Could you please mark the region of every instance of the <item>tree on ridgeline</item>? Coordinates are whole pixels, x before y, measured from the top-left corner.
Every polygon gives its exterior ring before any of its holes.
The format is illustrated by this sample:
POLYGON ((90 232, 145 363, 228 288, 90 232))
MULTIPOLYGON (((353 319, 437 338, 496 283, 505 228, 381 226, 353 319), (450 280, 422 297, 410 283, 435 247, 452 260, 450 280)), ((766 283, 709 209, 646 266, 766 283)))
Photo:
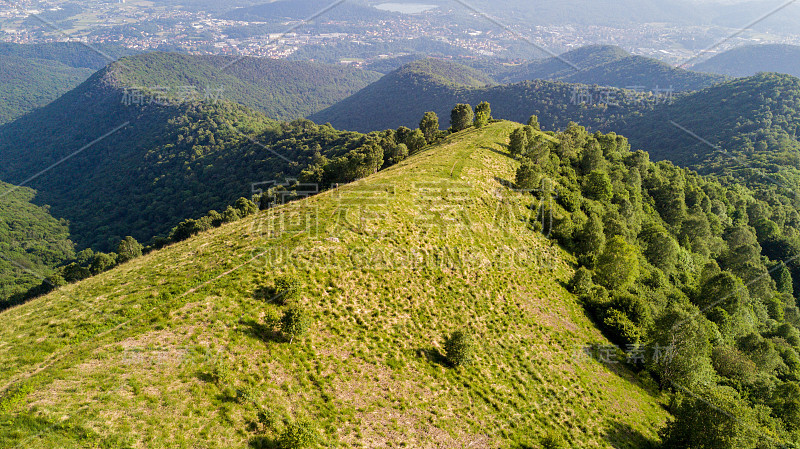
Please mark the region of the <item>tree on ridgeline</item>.
POLYGON ((427 143, 429 144, 433 143, 436 139, 439 131, 439 120, 437 114, 434 112, 426 112, 421 120, 419 128, 422 132, 424 136, 427 143))
POLYGON ((537 116, 532 114, 527 123, 527 125, 532 127, 537 131, 541 131, 541 127, 537 116))
POLYGON ((489 103, 484 101, 477 105, 475 109, 474 124, 475 128, 481 128, 487 125, 490 121, 492 119, 491 114, 491 107, 489 103))
POLYGON ((510 140, 509 149, 512 156, 517 157, 524 155, 528 145, 528 141, 526 132, 524 128, 521 127, 516 129, 512 132, 510 136, 510 140))
POLYGON ((468 104, 459 104, 451 111, 451 129, 453 133, 459 132, 467 129, 473 126, 474 114, 472 107, 468 104))

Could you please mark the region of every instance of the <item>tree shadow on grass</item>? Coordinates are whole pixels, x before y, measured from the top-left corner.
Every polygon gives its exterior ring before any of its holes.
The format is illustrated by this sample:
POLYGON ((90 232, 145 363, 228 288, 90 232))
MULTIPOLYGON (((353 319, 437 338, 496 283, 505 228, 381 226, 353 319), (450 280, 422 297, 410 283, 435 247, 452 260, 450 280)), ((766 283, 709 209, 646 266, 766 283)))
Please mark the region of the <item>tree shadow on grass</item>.
POLYGON ((628 424, 614 421, 605 432, 604 439, 615 448, 620 449, 655 449, 660 446, 658 441, 650 438, 638 431, 634 429, 628 424))
POLYGON ((446 367, 451 367, 450 363, 447 359, 438 349, 434 348, 421 348, 416 351, 419 356, 425 359, 429 362, 433 364, 437 364, 446 367))
POLYGON ((516 187, 515 186, 514 182, 498 177, 494 177, 495 181, 499 182, 502 186, 503 186, 510 189, 514 189, 516 187))
POLYGON ((254 449, 279 449, 280 447, 279 442, 275 439, 270 437, 262 436, 257 436, 249 440, 248 447, 254 449))
POLYGON ((481 146, 480 149, 488 150, 497 154, 516 160, 510 153, 510 145, 506 144, 499 144, 507 151, 501 151, 493 147, 487 146, 481 146))
POLYGON ((241 330, 244 334, 265 342, 284 342, 288 340, 279 332, 276 332, 273 327, 256 321, 251 319, 248 319, 241 321, 243 327, 241 330))

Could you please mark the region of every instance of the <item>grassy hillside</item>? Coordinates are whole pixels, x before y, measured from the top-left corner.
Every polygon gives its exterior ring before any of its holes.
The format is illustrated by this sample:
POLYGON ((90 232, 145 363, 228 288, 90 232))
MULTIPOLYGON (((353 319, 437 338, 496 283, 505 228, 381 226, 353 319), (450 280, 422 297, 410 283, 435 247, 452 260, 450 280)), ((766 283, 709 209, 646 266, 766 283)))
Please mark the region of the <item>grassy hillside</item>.
POLYGON ((73 245, 69 238, 69 230, 66 222, 54 219, 49 213, 48 208, 37 206, 31 203, 36 193, 31 189, 18 187, 0 182, 0 259, 0 307, 2 307, 2 300, 42 283, 42 277, 52 274, 52 267, 75 256, 73 245))
POLYGON ((551 58, 526 64, 515 68, 502 76, 501 82, 515 82, 536 79, 556 80, 566 82, 628 88, 636 86, 648 91, 671 88, 676 92, 699 90, 724 80, 723 76, 695 72, 677 68, 652 58, 632 55, 615 46, 598 45, 585 47, 562 54, 559 58, 551 58))
POLYGON ((494 117, 523 122, 532 114, 538 115, 541 123, 546 129, 563 128, 572 120, 597 129, 616 119, 648 109, 655 100, 652 96, 618 89, 605 89, 597 87, 539 80, 512 84, 488 86, 480 84, 486 79, 476 76, 477 70, 451 62, 434 59, 427 59, 409 64, 389 74, 350 97, 309 117, 317 123, 329 122, 338 128, 364 132, 401 126, 416 127, 425 112, 432 111, 437 113, 443 126, 447 126, 452 106, 457 103, 477 104, 482 101, 491 101, 494 117), (580 101, 583 91, 591 95, 587 102, 580 101), (616 105, 605 104, 613 101, 616 105))
POLYGON ((562 432, 574 447, 642 447, 668 419, 658 400, 619 364, 604 365, 575 355, 583 345, 606 342, 562 284, 572 276, 569 257, 518 216, 529 213, 530 197, 510 191, 503 183, 513 178, 519 163, 507 156, 505 144, 515 124, 502 123, 454 135, 438 145, 364 180, 221 227, 3 313, 0 334, 0 423, 0 440, 5 447, 83 447, 99 440, 112 447, 269 447, 275 435, 262 430, 257 417, 260 407, 274 420, 310 421, 325 447, 480 447, 534 447, 546 431, 562 432), (264 322, 281 308, 257 297, 282 274, 297 276, 303 286, 300 302, 312 316, 311 332, 288 343, 264 322), (478 359, 472 367, 450 368, 442 359, 444 336, 463 326, 475 329, 479 343, 478 359))
POLYGON ((787 74, 800 77, 800 47, 791 45, 773 44, 749 45, 738 47, 715 56, 692 67, 695 71, 721 74, 736 77, 745 77, 754 75, 760 72, 774 72, 787 74))

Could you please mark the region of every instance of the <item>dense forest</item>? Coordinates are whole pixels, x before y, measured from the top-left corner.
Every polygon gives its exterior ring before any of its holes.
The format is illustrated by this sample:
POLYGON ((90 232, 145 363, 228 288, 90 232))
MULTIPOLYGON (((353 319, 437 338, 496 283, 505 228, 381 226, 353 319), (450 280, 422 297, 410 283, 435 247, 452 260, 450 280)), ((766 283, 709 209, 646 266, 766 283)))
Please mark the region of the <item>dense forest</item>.
POLYGON ((648 150, 655 159, 666 159, 702 172, 731 177, 747 183, 779 184, 784 183, 793 184, 798 181, 795 174, 798 167, 798 120, 800 116, 800 79, 787 75, 764 73, 752 77, 733 80, 678 99, 672 103, 652 110, 638 117, 628 117, 614 126, 630 138, 634 147, 648 150), (769 177, 778 177, 778 182, 770 182, 769 177))
POLYGON ((68 225, 65 220, 57 220, 50 215, 47 207, 36 206, 30 202, 37 193, 28 188, 14 186, 0 182, 0 309, 4 299, 27 290, 42 283, 42 278, 51 275, 54 267, 74 257, 74 246, 70 239, 68 225))
POLYGON ((131 90, 147 90, 155 93, 158 98, 167 98, 178 101, 191 100, 203 100, 209 102, 225 99, 239 103, 260 111, 272 119, 289 120, 303 117, 323 109, 345 98, 378 79, 380 74, 343 66, 248 57, 242 58, 215 56, 199 56, 175 53, 153 52, 147 54, 124 58, 109 67, 107 76, 113 79, 115 83, 131 90))
POLYGON ((103 54, 77 43, 62 43, 27 45, 0 43, 0 124, 6 123, 54 100, 86 80, 95 71, 109 63, 113 58, 132 53, 132 51, 113 46, 101 45, 98 49, 103 54))
POLYGON ((793 202, 777 196, 765 200, 742 185, 727 185, 665 162, 651 163, 647 152, 632 151, 627 139, 615 134, 590 133, 575 123, 548 138, 537 133, 535 122, 512 133, 511 152, 523 162, 516 177, 516 187, 534 192, 539 213, 534 226, 575 254, 580 266, 569 286, 609 339, 621 348, 619 354, 595 347, 590 353, 603 360, 621 360, 649 375, 663 388, 673 393, 670 409, 676 418, 661 431, 664 448, 783 448, 800 441, 800 331, 800 310, 796 305, 800 267, 794 262, 800 255, 800 217, 793 202))
MULTIPOLYGON (((366 83, 372 75, 348 68, 279 61, 241 60, 222 73, 221 68, 232 59, 155 53, 120 60, 92 76, 89 80, 42 109, 0 128, 0 179, 18 183, 71 153, 79 151, 52 171, 30 183, 40 192, 36 203, 52 205, 54 216, 68 218, 75 241, 81 247, 109 250, 127 234, 145 242, 154 236, 166 233, 177 222, 226 205, 249 191, 249 184, 298 174, 303 167, 294 159, 304 151, 296 146, 279 144, 280 152, 258 148, 247 139, 263 139, 257 134, 277 124, 261 114, 234 103, 237 99, 262 106, 278 117, 301 116, 358 88, 353 83, 366 83), (229 163, 241 164, 243 172, 230 171, 229 163), (189 92, 171 88, 182 86, 197 86, 189 92)), ((322 156, 338 156, 336 144, 320 140, 322 156)), ((278 144, 281 139, 270 137, 260 145, 278 144)))

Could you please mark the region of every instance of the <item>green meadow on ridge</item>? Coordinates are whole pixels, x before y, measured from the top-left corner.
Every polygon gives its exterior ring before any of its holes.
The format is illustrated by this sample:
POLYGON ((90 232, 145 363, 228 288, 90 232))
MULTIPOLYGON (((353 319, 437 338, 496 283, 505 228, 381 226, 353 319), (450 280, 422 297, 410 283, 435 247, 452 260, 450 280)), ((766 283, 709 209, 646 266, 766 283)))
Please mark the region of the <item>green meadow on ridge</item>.
POLYGON ((324 447, 534 447, 547 430, 560 433, 575 447, 637 447, 658 439, 656 432, 668 419, 660 392, 620 365, 577 356, 586 345, 609 344, 565 286, 574 274, 572 257, 533 228, 536 197, 508 188, 520 165, 507 151, 508 135, 520 125, 503 122, 458 133, 393 166, 359 181, 225 225, 138 258, 116 268, 4 312, 0 336, 0 447, 273 447, 277 434, 266 422, 309 422, 324 447), (309 332, 290 343, 269 324, 285 308, 260 294, 282 275, 291 275, 301 282, 300 302, 312 318, 309 332), (474 365, 452 369, 443 359, 444 338, 465 325, 474 331, 479 347, 474 365))

